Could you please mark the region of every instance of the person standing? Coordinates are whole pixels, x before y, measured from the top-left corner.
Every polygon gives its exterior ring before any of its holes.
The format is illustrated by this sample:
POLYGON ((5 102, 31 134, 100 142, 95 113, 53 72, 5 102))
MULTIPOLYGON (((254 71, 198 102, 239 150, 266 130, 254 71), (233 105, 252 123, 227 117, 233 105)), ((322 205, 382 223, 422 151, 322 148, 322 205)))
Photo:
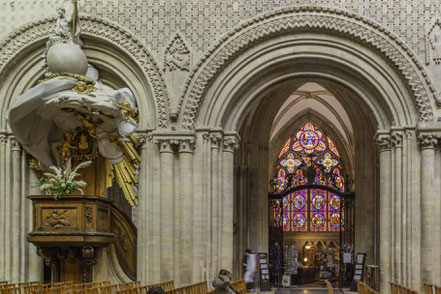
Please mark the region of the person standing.
POLYGON ((246 284, 247 289, 253 289, 254 287, 254 275, 256 271, 256 255, 252 253, 251 249, 246 249, 245 252, 246 260, 246 264, 243 265, 247 268, 244 275, 244 279, 246 284))

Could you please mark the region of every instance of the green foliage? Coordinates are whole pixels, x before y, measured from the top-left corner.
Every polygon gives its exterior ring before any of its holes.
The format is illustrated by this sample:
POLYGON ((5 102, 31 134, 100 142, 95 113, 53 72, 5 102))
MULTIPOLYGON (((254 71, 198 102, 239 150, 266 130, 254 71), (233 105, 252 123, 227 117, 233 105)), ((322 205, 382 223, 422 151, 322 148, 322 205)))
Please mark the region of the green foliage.
POLYGON ((71 159, 69 158, 65 166, 58 168, 52 165, 50 168, 53 172, 43 174, 48 179, 41 182, 40 189, 42 191, 46 191, 48 194, 53 195, 56 200, 62 195, 70 194, 74 192, 75 190, 79 190, 82 195, 83 193, 82 188, 86 187, 87 183, 81 180, 75 180, 76 177, 81 176, 77 171, 82 168, 89 166, 92 161, 88 161, 81 163, 72 170, 71 163, 71 159))

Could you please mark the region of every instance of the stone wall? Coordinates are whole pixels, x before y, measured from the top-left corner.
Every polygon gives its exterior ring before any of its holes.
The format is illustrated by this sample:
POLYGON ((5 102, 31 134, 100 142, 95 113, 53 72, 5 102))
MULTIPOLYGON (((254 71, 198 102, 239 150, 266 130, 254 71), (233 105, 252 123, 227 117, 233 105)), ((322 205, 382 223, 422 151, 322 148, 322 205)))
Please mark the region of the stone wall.
MULTIPOLYGON (((308 1, 300 0, 270 0, 266 1, 256 0, 242 1, 232 0, 190 0, 186 1, 168 0, 79 0, 80 12, 98 17, 105 17, 120 24, 136 35, 158 57, 158 61, 162 62, 164 50, 172 39, 179 32, 187 42, 193 53, 193 65, 212 44, 224 34, 239 24, 253 17, 267 12, 285 7, 304 5, 312 5, 334 7, 352 12, 373 20, 395 34, 412 49, 422 62, 425 57, 425 39, 426 33, 441 14, 441 2, 434 0, 315 0, 308 1)), ((55 7, 63 3, 70 3, 63 0, 5 0, 0 2, 0 40, 14 29, 31 21, 44 17, 56 15, 55 7)))

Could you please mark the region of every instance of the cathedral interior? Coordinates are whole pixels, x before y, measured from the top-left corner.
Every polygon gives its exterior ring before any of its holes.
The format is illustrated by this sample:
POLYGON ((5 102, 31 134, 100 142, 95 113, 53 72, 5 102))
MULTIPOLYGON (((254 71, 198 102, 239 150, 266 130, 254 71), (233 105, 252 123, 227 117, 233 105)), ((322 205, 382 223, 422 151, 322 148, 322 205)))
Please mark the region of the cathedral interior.
POLYGON ((173 294, 205 294, 212 290, 222 294, 212 279, 227 279, 236 293, 273 291, 283 287, 303 289, 322 288, 358 291, 435 294, 441 291, 441 97, 441 2, 433 0, 334 0, 218 0, 3 0, 0 4, 0 293, 77 293, 144 293, 156 285, 173 294))

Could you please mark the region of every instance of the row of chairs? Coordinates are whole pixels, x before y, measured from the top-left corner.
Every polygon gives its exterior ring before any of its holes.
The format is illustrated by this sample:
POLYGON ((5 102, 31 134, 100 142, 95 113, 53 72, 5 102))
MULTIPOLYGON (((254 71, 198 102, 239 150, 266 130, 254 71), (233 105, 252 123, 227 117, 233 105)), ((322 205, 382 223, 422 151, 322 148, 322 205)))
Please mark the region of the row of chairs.
POLYGON ((186 286, 165 291, 166 294, 206 294, 208 291, 207 281, 203 281, 198 283, 186 286))
POLYGON ((437 285, 424 283, 424 293, 427 294, 441 294, 441 286, 437 285))
POLYGON ((380 292, 373 289, 366 284, 360 281, 358 281, 357 284, 358 293, 363 294, 380 294, 380 292))
POLYGON ((395 283, 391 282, 391 294, 419 294, 419 292, 415 290, 409 288, 405 286, 395 283))
MULTIPOLYGON (((174 289, 174 281, 168 281, 161 283, 153 284, 142 286, 139 285, 135 287, 132 287, 115 291, 110 293, 123 294, 147 294, 148 290, 153 287, 160 287, 164 289, 164 291, 174 289)), ((100 293, 91 293, 94 294, 101 294, 102 292, 100 293)), ((107 293, 105 294, 111 294, 109 293, 105 292, 107 293)))

